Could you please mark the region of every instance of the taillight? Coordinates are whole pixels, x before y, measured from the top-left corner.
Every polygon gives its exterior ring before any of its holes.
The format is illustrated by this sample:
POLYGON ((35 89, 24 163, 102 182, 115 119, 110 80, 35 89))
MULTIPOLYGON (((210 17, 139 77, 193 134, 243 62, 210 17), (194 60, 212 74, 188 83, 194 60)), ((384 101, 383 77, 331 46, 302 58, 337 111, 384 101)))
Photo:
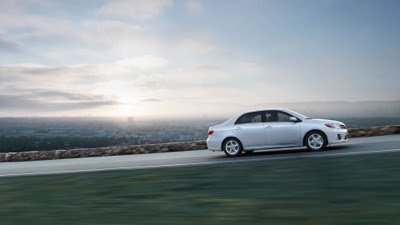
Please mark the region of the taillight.
POLYGON ((208 130, 208 135, 211 135, 215 132, 213 130, 208 130))

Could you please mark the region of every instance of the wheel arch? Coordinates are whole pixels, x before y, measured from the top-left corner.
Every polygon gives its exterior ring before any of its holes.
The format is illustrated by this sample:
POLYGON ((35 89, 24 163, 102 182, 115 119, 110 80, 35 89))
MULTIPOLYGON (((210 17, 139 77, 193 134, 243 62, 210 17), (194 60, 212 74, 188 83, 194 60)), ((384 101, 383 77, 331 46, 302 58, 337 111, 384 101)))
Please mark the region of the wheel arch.
POLYGON ((328 145, 329 143, 329 141, 327 136, 324 131, 323 131, 319 129, 313 129, 309 130, 303 137, 303 139, 302 143, 303 141, 303 146, 306 146, 306 137, 307 137, 309 133, 316 131, 317 131, 323 134, 325 139, 327 142, 328 145))
POLYGON ((228 139, 234 139, 238 140, 239 144, 241 145, 242 149, 244 149, 243 145, 240 139, 234 136, 228 136, 226 137, 225 137, 221 143, 220 149, 222 150, 220 151, 224 151, 223 147, 225 143, 228 139))

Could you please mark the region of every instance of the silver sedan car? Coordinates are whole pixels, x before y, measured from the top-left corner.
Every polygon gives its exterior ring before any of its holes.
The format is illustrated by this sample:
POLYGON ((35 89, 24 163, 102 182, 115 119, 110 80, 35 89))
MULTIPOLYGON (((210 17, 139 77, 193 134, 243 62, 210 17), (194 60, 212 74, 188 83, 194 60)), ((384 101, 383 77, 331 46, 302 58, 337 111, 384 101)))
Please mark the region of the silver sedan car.
POLYGON ((208 137, 207 141, 208 149, 212 151, 222 151, 229 156, 237 156, 244 152, 250 153, 255 150, 277 148, 305 146, 312 151, 322 150, 329 144, 341 143, 347 141, 348 132, 344 123, 337 121, 321 119, 313 119, 289 110, 275 108, 277 109, 268 109, 258 110, 241 113, 231 118, 222 124, 210 127, 208 131, 208 137))

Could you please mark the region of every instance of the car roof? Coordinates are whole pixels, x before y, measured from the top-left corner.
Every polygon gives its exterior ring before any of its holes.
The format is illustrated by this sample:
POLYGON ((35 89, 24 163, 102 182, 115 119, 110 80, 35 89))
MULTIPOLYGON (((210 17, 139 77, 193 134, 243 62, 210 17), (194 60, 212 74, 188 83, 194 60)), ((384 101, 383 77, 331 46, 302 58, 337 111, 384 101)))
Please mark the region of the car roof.
POLYGON ((239 113, 242 114, 254 112, 265 111, 272 111, 276 110, 281 111, 290 111, 290 110, 283 108, 262 108, 258 109, 255 109, 239 113))

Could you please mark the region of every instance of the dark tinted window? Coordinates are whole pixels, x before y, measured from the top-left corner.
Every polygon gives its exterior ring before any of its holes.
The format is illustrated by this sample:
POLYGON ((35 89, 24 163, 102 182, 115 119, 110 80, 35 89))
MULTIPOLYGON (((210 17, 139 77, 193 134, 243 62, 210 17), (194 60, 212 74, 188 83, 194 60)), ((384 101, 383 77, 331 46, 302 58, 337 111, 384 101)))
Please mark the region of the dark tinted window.
POLYGON ((266 113, 265 111, 266 121, 269 122, 291 122, 289 118, 292 116, 288 114, 283 112, 277 111, 267 111, 266 113))
POLYGON ((263 122, 262 119, 262 113, 260 112, 255 112, 251 113, 248 113, 243 115, 237 120, 235 124, 253 123, 263 122))

